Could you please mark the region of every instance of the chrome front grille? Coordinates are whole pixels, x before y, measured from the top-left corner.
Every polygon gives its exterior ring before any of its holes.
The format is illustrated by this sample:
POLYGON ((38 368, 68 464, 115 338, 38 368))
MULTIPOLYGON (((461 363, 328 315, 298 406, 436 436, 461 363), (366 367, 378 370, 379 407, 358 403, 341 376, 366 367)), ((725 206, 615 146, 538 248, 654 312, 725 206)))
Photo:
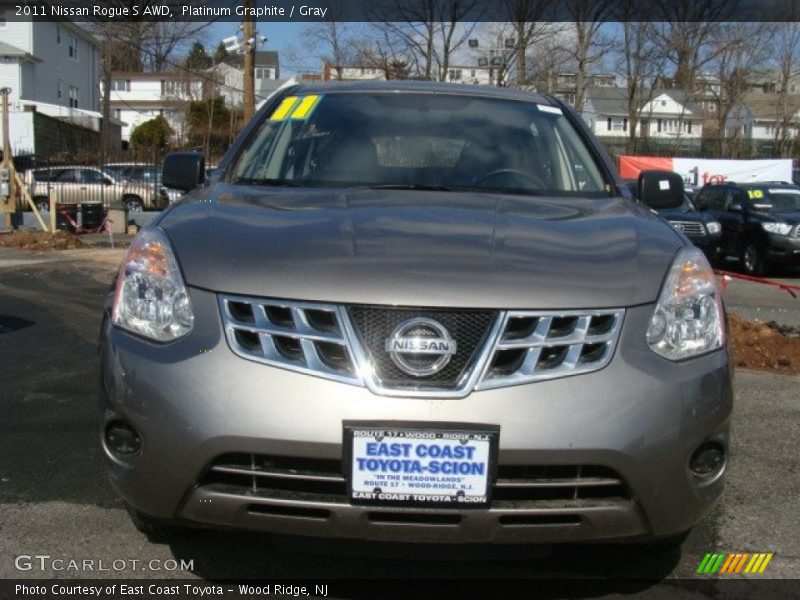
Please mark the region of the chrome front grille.
POLYGON ((506 314, 499 338, 477 389, 487 389, 595 371, 607 365, 611 359, 618 337, 623 314, 623 309, 603 311, 567 311, 558 313, 534 311, 511 311, 506 314))
POLYGON ((681 221, 673 221, 675 220, 669 222, 674 228, 684 233, 687 237, 692 238, 702 237, 706 235, 706 228, 701 222, 681 221))
POLYGON ((350 383, 361 384, 344 330, 342 311, 334 305, 292 302, 235 296, 221 295, 219 299, 225 326, 226 337, 232 350, 241 357, 276 366, 350 383))
POLYGON ((625 309, 550 311, 507 311, 350 306, 237 296, 222 294, 219 299, 226 339, 233 352, 243 358, 290 370, 366 387, 378 395, 418 397, 461 398, 476 390, 490 389, 592 372, 604 367, 611 361, 620 332, 625 309), (453 337, 458 349, 450 364, 439 373, 428 376, 406 376, 384 355, 386 338, 397 324, 420 315, 437 319, 453 337))
MULTIPOLYGON (((223 455, 210 464, 198 481, 199 486, 208 486, 218 493, 241 496, 246 495, 268 499, 291 500, 307 503, 325 503, 348 504, 346 479, 340 460, 316 459, 243 453, 223 455)), ((592 465, 521 465, 499 464, 496 477, 492 485, 492 508, 526 509, 556 505, 565 509, 572 504, 584 506, 609 500, 631 499, 628 487, 618 473, 607 467, 592 465)))

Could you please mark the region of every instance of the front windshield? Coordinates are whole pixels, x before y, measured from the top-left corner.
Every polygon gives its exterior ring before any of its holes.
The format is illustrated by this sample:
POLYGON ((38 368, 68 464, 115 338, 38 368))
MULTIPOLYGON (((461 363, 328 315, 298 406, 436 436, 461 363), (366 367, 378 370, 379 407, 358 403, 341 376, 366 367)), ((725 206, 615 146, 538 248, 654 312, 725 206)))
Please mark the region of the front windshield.
MULTIPOLYGON (((766 188, 761 190, 763 197, 754 199, 754 208, 760 210, 776 212, 796 211, 800 211, 800 187, 786 187, 784 188, 766 188)), ((751 194, 752 197, 758 194, 751 194)))
POLYGON ((586 147, 559 108, 525 102, 451 94, 389 92, 383 93, 332 93, 325 95, 291 96, 283 99, 263 124, 233 167, 232 182, 268 185, 392 187, 447 190, 473 189, 542 195, 606 195, 604 178, 586 147))

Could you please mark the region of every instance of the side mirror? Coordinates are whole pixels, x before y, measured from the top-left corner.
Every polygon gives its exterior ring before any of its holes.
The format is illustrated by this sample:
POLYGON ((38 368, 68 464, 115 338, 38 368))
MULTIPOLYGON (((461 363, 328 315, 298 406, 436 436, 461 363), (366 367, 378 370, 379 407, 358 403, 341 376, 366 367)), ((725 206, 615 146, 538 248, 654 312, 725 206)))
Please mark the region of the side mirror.
POLYGON ((162 185, 168 188, 172 188, 187 192, 201 185, 205 180, 205 167, 203 154, 198 152, 173 152, 165 156, 162 168, 162 185))
POLYGON ((683 205, 684 199, 684 182, 682 176, 671 171, 651 170, 640 171, 638 182, 638 199, 651 209, 656 210, 672 208, 677 208, 683 205))
POLYGON ((743 212, 743 205, 739 202, 734 202, 729 205, 728 209, 729 210, 727 211, 740 213, 743 212))

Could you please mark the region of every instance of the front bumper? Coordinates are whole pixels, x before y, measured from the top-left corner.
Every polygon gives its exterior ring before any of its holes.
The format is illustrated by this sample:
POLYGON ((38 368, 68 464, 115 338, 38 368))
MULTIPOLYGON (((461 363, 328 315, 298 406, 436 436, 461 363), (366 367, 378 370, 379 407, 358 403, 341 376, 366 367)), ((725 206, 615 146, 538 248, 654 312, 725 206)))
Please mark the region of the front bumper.
POLYGON ((377 396, 363 388, 254 363, 234 355, 224 339, 215 293, 190 289, 197 324, 190 336, 170 345, 151 344, 112 327, 106 319, 102 333, 103 425, 118 418, 132 424, 142 435, 142 453, 132 460, 121 460, 104 447, 109 475, 115 488, 130 505, 151 516, 221 527, 244 528, 302 535, 401 541, 454 542, 543 542, 639 539, 685 532, 709 511, 722 491, 724 473, 705 483, 695 480, 688 471, 689 456, 704 441, 714 440, 728 448, 728 424, 733 402, 728 348, 680 364, 656 357, 646 346, 644 334, 653 306, 628 308, 614 359, 602 370, 588 374, 475 393, 463 399, 417 399, 377 396), (615 472, 624 483, 624 493, 603 496, 494 502, 489 509, 432 509, 352 506, 342 494, 272 493, 268 490, 208 483, 209 466, 219 457, 233 453, 323 460, 332 465, 342 459, 342 422, 346 420, 482 423, 500 425, 499 468, 519 466, 592 465, 615 472))
POLYGON ((788 265, 800 265, 800 237, 774 234, 767 234, 768 239, 768 243, 766 255, 770 262, 788 265))

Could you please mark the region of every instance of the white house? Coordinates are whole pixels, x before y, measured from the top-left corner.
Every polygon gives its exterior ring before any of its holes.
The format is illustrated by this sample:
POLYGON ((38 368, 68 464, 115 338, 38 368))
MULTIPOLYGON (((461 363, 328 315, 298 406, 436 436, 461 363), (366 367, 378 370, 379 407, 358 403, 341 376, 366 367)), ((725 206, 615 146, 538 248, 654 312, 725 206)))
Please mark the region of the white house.
MULTIPOLYGON (((220 64, 216 65, 209 70, 215 77, 218 83, 216 93, 222 96, 227 106, 240 107, 243 103, 244 75, 243 63, 245 58, 240 54, 233 54, 224 59, 220 64)), ((280 64, 278 52, 269 50, 255 51, 254 64, 254 85, 256 104, 263 100, 281 84, 280 75, 280 64)))
POLYGON ((469 84, 476 85, 490 85, 494 84, 493 77, 493 71, 490 67, 474 66, 460 66, 454 65, 449 67, 444 80, 448 82, 469 84))
POLYGON ((765 141, 773 141, 777 138, 796 138, 800 127, 800 97, 791 95, 786 95, 786 106, 783 105, 783 100, 779 94, 758 92, 753 92, 746 95, 730 112, 726 121, 726 136, 730 138, 737 137, 744 140, 765 141))
MULTIPOLYGON (((656 140, 685 140, 698 143, 702 137, 703 125, 703 113, 700 107, 693 102, 687 93, 681 90, 643 90, 636 100, 638 122, 635 135, 656 140)), ((587 89, 583 117, 594 133, 601 138, 624 138, 629 136, 627 88, 592 86, 587 89)))
MULTIPOLYGON (((9 137, 14 154, 36 154, 41 157, 66 156, 95 152, 98 147, 102 116, 99 111, 100 98, 99 81, 100 59, 100 42, 84 29, 69 21, 53 22, 42 20, 10 20, 8 12, 15 8, 5 3, 0 8, 0 87, 10 87, 9 137)), ((112 136, 121 124, 111 119, 112 136)))
POLYGON ((197 75, 192 75, 185 72, 113 72, 111 82, 110 104, 113 116, 123 122, 122 135, 123 142, 128 142, 133 129, 143 122, 160 115, 165 117, 172 128, 178 141, 183 140, 186 132, 185 113, 190 102, 204 99, 205 85, 210 79, 197 75))
POLYGON ((96 111, 99 107, 100 97, 98 89, 100 57, 100 43, 86 31, 71 22, 29 21, 11 21, 6 16, 6 12, 14 9, 9 5, 0 5, 0 87, 11 87, 11 100, 37 101, 53 105, 96 111))

